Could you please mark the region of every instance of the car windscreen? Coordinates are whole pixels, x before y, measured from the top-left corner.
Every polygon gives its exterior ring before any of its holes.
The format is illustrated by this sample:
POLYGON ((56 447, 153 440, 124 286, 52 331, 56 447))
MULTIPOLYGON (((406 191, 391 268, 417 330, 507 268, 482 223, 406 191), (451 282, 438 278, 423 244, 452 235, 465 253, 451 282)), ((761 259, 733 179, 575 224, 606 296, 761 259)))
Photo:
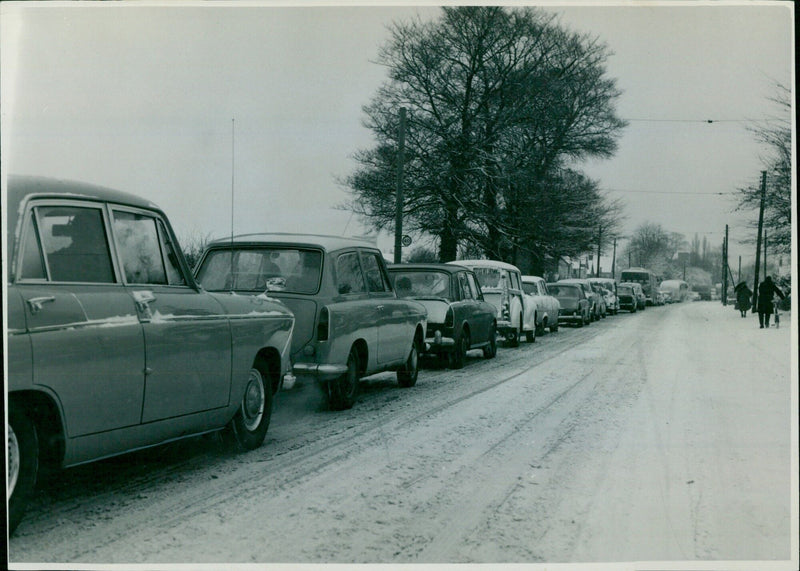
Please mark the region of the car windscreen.
POLYGON ((197 273, 197 281, 208 291, 239 291, 262 292, 266 291, 307 294, 313 294, 319 290, 322 261, 322 252, 317 250, 280 247, 258 247, 237 249, 218 249, 210 251, 203 260, 202 264, 197 273))
POLYGON ((618 293, 624 295, 632 295, 633 293, 633 289, 629 286, 618 286, 618 293))
POLYGON ((450 276, 447 272, 429 271, 391 271, 394 282, 395 290, 397 297, 437 297, 451 299, 450 276))
POLYGON ((474 267, 473 270, 480 284, 482 290, 491 289, 501 289, 508 287, 509 281, 507 271, 499 268, 491 267, 474 267))
POLYGON ((548 285, 548 289, 551 295, 562 298, 572 298, 576 299, 580 297, 579 292, 579 286, 575 286, 561 285, 556 284, 554 285, 548 285))
POLYGON ((537 286, 535 283, 527 283, 523 282, 522 284, 522 288, 525 293, 529 295, 538 295, 538 291, 537 286))

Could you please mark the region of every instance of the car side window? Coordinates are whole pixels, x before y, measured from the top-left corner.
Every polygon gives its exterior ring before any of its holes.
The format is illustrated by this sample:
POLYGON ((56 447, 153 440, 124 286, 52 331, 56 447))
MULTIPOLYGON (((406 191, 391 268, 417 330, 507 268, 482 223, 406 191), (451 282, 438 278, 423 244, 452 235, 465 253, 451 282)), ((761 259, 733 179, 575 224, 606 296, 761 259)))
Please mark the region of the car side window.
POLYGON ((338 256, 336 266, 337 287, 339 294, 362 293, 366 291, 363 274, 359 262, 357 252, 348 252, 338 256))
POLYGON ((482 295, 480 287, 474 275, 468 272, 466 275, 469 287, 473 298, 478 300, 482 299, 482 295))
POLYGON ((461 293, 461 300, 469 300, 474 298, 469 286, 466 274, 463 272, 458 273, 458 279, 459 289, 461 293))
POLYGON ((113 215, 113 228, 127 284, 183 285, 185 281, 180 270, 176 255, 162 222, 153 216, 132 212, 114 210, 113 215))
POLYGON ((380 262, 376 254, 372 253, 362 253, 362 261, 364 265, 364 270, 367 286, 370 292, 383 292, 390 291, 387 280, 382 271, 380 262))
POLYGON ((39 240, 38 231, 35 218, 35 214, 32 209, 24 230, 24 241, 20 252, 22 263, 20 275, 20 279, 27 280, 45 280, 47 276, 43 257, 41 244, 39 240))
MULTIPOLYGON (((114 274, 102 211, 99 207, 47 206, 35 207, 36 226, 45 255, 51 281, 66 282, 111 283, 115 281, 114 274)), ((27 236, 23 258, 23 277, 32 277, 41 272, 41 267, 37 268, 36 238, 34 229, 30 229, 27 236)))

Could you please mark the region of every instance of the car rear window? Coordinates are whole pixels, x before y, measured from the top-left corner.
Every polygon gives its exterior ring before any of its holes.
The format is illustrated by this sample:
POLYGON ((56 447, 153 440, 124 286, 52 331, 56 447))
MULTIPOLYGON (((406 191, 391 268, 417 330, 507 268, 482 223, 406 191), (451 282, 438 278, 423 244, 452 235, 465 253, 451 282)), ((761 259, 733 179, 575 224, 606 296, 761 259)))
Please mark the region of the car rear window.
POLYGON ((508 287, 509 281, 508 272, 499 268, 489 267, 475 267, 473 270, 481 285, 482 289, 503 289, 504 287, 508 287), (501 280, 506 280, 504 285, 501 280))
POLYGON ((398 297, 435 297, 450 298, 450 275, 444 272, 428 271, 412 271, 408 272, 392 272, 395 286, 395 290, 398 297))
POLYGON ((555 285, 551 285, 553 286, 548 286, 550 294, 557 297, 568 298, 579 298, 579 286, 555 285))
POLYGON ((222 249, 213 250, 206 255, 197 273, 197 279, 208 291, 243 291, 260 292, 267 291, 306 294, 316 293, 319 289, 322 264, 322 251, 296 248, 264 247, 262 248, 222 249))

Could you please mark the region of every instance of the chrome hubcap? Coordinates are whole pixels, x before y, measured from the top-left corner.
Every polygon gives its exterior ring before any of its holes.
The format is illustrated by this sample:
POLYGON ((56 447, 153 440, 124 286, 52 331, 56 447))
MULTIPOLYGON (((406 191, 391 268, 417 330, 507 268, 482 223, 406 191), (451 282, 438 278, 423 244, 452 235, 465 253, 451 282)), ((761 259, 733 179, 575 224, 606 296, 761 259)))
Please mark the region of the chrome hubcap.
POLYGON ((8 446, 8 466, 7 475, 8 479, 7 492, 7 498, 11 497, 15 488, 18 479, 20 468, 20 459, 19 444, 13 428, 9 425, 7 425, 8 435, 7 448, 8 446))
POLYGON ((250 431, 255 430, 260 423, 264 413, 265 403, 265 388, 260 374, 256 370, 251 370, 242 404, 242 413, 245 427, 250 431))

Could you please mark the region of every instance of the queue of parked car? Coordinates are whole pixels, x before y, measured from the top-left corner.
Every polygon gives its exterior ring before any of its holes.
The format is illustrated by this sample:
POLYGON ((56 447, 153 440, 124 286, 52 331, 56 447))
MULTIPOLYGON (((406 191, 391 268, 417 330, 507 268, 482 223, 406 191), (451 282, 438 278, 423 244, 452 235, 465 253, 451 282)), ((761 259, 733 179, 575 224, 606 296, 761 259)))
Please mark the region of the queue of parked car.
POLYGON ((41 466, 69 467, 199 434, 220 431, 228 442, 244 451, 261 446, 269 427, 274 394, 304 378, 320 386, 332 410, 348 409, 357 401, 360 378, 382 371, 395 371, 399 387, 413 387, 418 379, 421 355, 431 355, 455 370, 465 366, 467 351, 480 348, 487 360, 496 357, 498 337, 511 347, 567 323, 581 327, 622 309, 637 310, 642 286, 605 280, 565 279, 551 284, 536 276, 525 276, 512 264, 488 260, 464 260, 442 264, 387 264, 380 250, 367 241, 341 237, 289 234, 249 234, 210 242, 193 270, 188 266, 165 213, 150 202, 126 193, 91 185, 40 178, 11 176, 7 183, 8 479, 10 530, 19 524, 41 466))

